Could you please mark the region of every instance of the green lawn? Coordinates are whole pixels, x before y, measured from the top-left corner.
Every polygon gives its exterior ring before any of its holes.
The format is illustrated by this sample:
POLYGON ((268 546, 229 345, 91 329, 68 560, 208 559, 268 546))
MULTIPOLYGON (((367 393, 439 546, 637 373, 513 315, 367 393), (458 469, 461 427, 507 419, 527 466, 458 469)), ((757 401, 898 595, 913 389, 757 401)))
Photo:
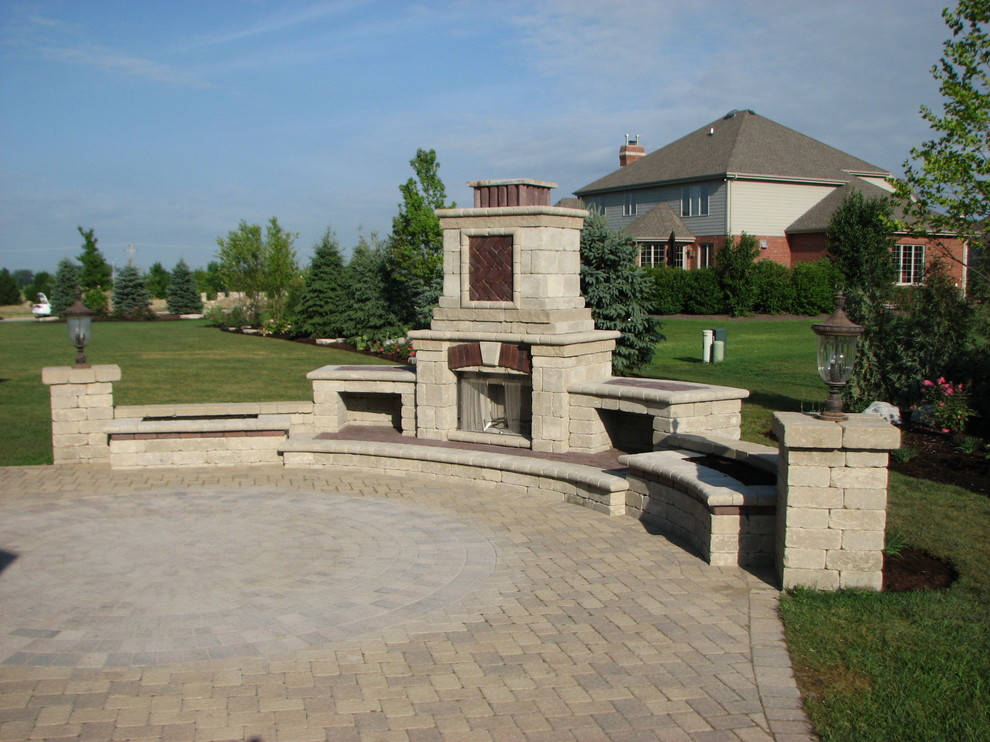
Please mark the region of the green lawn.
MULTIPOLYGON (((940 592, 895 595, 855 591, 823 593, 801 590, 785 594, 781 607, 791 653, 816 731, 826 740, 990 740, 990 499, 959 489, 891 475, 889 527, 907 542, 953 562, 961 577, 952 588, 940 592)), ((121 404, 179 402, 287 400, 312 398, 306 372, 326 364, 375 362, 373 358, 262 338, 222 333, 199 322, 97 323, 88 355, 92 363, 121 365, 123 379, 115 385, 115 400, 121 404)), ((764 443, 772 410, 815 410, 826 397, 815 368, 815 337, 810 328, 813 320, 757 321, 666 320, 664 330, 668 337, 643 375, 735 386, 753 391, 743 410, 744 438, 764 443), (701 331, 717 325, 728 329, 727 361, 717 365, 700 363, 701 331)), ((0 322, 0 465, 51 462, 48 390, 39 380, 42 366, 71 364, 75 356, 63 324, 0 322)))
MULTIPOLYGON (((326 364, 381 363, 377 358, 304 344, 222 332, 200 321, 132 323, 95 322, 92 343, 85 351, 90 364, 115 364, 121 367, 122 379, 114 384, 114 402, 121 405, 181 402, 212 402, 312 400, 312 387, 305 374, 326 364)), ((52 462, 48 388, 40 380, 43 366, 65 366, 73 364, 76 352, 69 342, 65 323, 0 322, 0 453, 0 465, 48 464, 52 462)))

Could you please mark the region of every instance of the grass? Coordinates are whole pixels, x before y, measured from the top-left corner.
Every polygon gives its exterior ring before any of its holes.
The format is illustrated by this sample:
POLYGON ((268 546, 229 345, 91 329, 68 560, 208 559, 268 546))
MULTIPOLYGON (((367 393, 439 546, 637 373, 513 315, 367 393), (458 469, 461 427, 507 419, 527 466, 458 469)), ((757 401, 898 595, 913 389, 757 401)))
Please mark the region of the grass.
MULTIPOLYGON (((90 364, 115 364, 121 367, 122 379, 114 384, 114 402, 121 405, 184 402, 212 402, 312 400, 312 387, 305 374, 323 365, 353 363, 382 363, 377 359, 344 351, 251 336, 220 332, 201 321, 129 323, 103 322, 94 324, 93 342, 85 351, 90 364)), ((68 340, 65 323, 0 321, 0 430, 0 465, 48 464, 52 462, 48 388, 40 380, 43 366, 67 366, 74 362, 75 352, 68 340)))
MULTIPOLYGON (((935 593, 889 594, 854 591, 830 593, 796 590, 784 595, 781 606, 790 651, 812 721, 823 740, 990 740, 990 499, 960 489, 891 474, 889 528, 907 543, 953 562, 961 577, 952 588, 935 593)), ((200 323, 97 323, 89 356, 92 363, 117 363, 124 378, 114 386, 118 404, 174 402, 310 399, 311 389, 304 374, 322 365, 376 360, 315 347, 219 332, 200 323)), ((789 321, 677 320, 664 322, 667 338, 643 375, 735 386, 753 391, 743 410, 745 439, 761 442, 773 410, 813 411, 824 398, 825 390, 815 371, 815 342, 810 319, 789 321), (700 363, 701 331, 717 324, 728 329, 727 360, 717 365, 700 363)), ((47 388, 39 381, 42 366, 70 364, 74 356, 63 324, 3 321, 0 325, 0 430, 0 464, 48 463, 51 459, 47 388)))

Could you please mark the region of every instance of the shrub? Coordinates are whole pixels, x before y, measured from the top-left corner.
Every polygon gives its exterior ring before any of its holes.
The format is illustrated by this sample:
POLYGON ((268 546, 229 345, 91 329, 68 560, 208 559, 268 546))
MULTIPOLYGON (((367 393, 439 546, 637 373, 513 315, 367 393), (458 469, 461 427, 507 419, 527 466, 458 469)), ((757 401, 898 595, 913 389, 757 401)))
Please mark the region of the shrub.
POLYGON ((649 283, 648 304, 648 311, 653 314, 660 315, 678 314, 684 312, 685 286, 690 272, 666 266, 643 269, 649 283))
POLYGON ((752 314, 755 301, 755 290, 753 278, 754 262, 759 252, 759 247, 755 237, 745 233, 736 241, 728 239, 717 255, 716 268, 725 297, 726 308, 732 316, 748 316, 752 314))
POLYGON ((83 301, 84 305, 98 316, 107 316, 109 312, 109 305, 106 293, 101 288, 93 288, 86 291, 83 296, 83 301))
POLYGON ((791 313, 809 316, 831 312, 834 305, 834 297, 842 276, 841 272, 833 262, 827 259, 821 259, 813 262, 798 262, 791 269, 791 279, 793 288, 792 295, 791 313))
POLYGON ((922 382, 921 389, 923 404, 921 410, 925 423, 944 433, 959 433, 965 428, 966 422, 974 413, 969 405, 965 385, 961 383, 954 384, 942 377, 934 381, 927 379, 922 382))
POLYGON ((726 311, 726 303, 719 279, 714 269, 710 268, 702 268, 689 271, 682 271, 686 275, 683 283, 684 297, 684 311, 693 314, 720 314, 726 311))
POLYGON ((794 302, 794 284, 792 280, 792 270, 771 260, 763 260, 756 263, 753 269, 753 278, 755 289, 755 299, 754 308, 756 312, 767 314, 782 314, 791 312, 794 302))
POLYGON ((0 270, 0 305, 12 305, 21 303, 22 299, 20 290, 7 268, 4 268, 0 270))

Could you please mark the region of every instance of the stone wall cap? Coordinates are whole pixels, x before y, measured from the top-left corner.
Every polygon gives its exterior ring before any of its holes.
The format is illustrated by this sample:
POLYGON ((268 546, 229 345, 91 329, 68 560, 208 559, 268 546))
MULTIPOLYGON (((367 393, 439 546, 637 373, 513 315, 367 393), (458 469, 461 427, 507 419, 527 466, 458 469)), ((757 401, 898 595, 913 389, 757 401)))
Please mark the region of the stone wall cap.
POLYGON ((473 208, 439 209, 435 210, 436 215, 440 220, 470 217, 493 217, 504 216, 517 218, 521 215, 539 215, 569 217, 583 220, 588 214, 588 210, 551 206, 517 206, 513 207, 485 207, 473 208))
POLYGON ((622 333, 618 331, 596 330, 574 333, 565 333, 553 335, 539 334, 485 332, 416 330, 408 333, 408 337, 413 340, 460 341, 495 341, 516 344, 527 344, 537 346, 556 346, 573 345, 619 339, 622 333))
POLYGON ((656 384, 652 386, 628 386, 620 384, 621 379, 616 376, 597 382, 583 382, 570 385, 567 392, 601 398, 649 402, 661 402, 667 404, 683 404, 727 400, 743 399, 749 396, 749 390, 686 382, 669 382, 669 388, 665 388, 663 380, 655 380, 656 384))
POLYGON ((307 379, 314 380, 350 380, 383 381, 395 383, 409 382, 414 383, 416 379, 415 367, 411 366, 335 365, 328 365, 307 373, 307 379))
POLYGON ((94 365, 87 368, 63 367, 43 367, 42 372, 42 381, 46 384, 71 384, 75 383, 82 384, 88 383, 117 381, 121 379, 121 368, 116 365, 94 365))

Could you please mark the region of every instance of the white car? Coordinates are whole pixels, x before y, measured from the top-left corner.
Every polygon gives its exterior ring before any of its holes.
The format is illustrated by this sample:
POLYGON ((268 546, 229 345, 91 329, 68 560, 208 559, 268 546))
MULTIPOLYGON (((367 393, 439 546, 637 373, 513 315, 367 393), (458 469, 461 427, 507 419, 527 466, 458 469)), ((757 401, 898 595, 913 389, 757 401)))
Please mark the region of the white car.
POLYGON ((38 318, 51 316, 51 306, 48 299, 44 293, 38 293, 36 299, 36 303, 32 304, 31 309, 33 315, 38 318))

